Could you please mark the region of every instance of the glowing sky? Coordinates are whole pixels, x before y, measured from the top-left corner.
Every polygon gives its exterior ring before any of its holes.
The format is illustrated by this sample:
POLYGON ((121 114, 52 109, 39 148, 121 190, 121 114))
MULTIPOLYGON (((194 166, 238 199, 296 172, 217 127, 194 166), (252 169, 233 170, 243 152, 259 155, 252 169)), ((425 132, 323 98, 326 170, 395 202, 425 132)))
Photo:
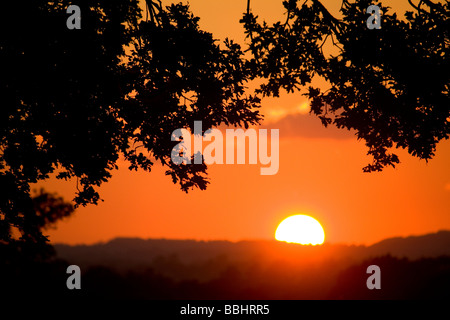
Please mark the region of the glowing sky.
MULTIPOLYGON (((120 236, 151 238, 202 239, 225 239, 234 241, 244 239, 272 239, 277 225, 287 216, 298 213, 305 213, 317 219, 325 230, 327 242, 341 242, 359 244, 370 244, 388 237, 422 234, 450 228, 450 142, 446 141, 439 143, 435 159, 427 163, 414 158, 402 151, 398 151, 401 162, 395 169, 389 168, 381 173, 363 174, 362 169, 370 160, 363 142, 358 142, 352 134, 340 130, 322 128, 319 119, 307 115, 308 105, 301 93, 263 100, 264 126, 280 129, 280 170, 275 176, 260 176, 259 171, 260 165, 214 165, 209 168, 210 185, 206 191, 194 190, 185 195, 164 173, 165 169, 156 164, 151 173, 128 171, 126 163, 119 161, 119 170, 113 172, 113 178, 99 189, 103 202, 98 205, 79 208, 73 216, 59 223, 56 230, 48 230, 51 242, 80 243, 91 243, 108 240, 120 236)), ((217 39, 232 38, 242 43, 245 35, 239 21, 248 1, 220 1, 190 0, 193 13, 201 17, 200 26, 213 34, 217 39)), ((282 17, 283 9, 280 1, 253 1, 252 8, 260 16, 271 22, 282 17)), ((51 192, 57 192, 69 201, 75 193, 75 181, 67 182, 52 179, 38 185, 51 192)), ((382 2, 402 11, 408 5, 405 1, 382 2)), ((340 6, 340 1, 324 1, 333 14, 340 6)))

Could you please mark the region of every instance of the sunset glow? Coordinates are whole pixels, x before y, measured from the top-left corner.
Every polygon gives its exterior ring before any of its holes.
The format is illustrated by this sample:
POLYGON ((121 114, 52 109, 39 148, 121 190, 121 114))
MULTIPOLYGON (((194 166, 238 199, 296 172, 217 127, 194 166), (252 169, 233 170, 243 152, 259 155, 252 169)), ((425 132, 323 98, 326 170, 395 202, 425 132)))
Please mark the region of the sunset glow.
MULTIPOLYGON (((448 213, 450 205, 450 140, 443 141, 438 145, 435 156, 429 163, 410 156, 404 149, 394 150, 401 160, 401 165, 371 174, 363 173, 362 168, 371 161, 364 142, 358 139, 353 132, 330 125, 325 129, 318 117, 309 113, 311 102, 300 91, 291 95, 282 90, 279 97, 263 97, 260 111, 265 117, 260 126, 252 126, 257 131, 279 129, 279 169, 275 175, 261 175, 260 170, 269 164, 251 164, 247 152, 244 164, 237 164, 237 148, 235 164, 226 165, 226 140, 223 141, 223 164, 209 164, 207 170, 210 183, 206 190, 193 189, 186 193, 165 174, 167 169, 156 161, 151 171, 128 171, 129 163, 121 156, 117 163, 119 169, 111 171, 112 178, 97 189, 102 200, 98 205, 79 206, 74 215, 58 222, 55 229, 48 229, 45 233, 52 243, 89 244, 108 241, 117 237, 126 237, 239 241, 245 239, 273 239, 276 227, 286 216, 300 212, 320 213, 320 221, 326 229, 327 243, 349 243, 369 245, 390 237, 418 235, 450 228, 448 213)), ((212 33, 219 45, 227 37, 236 41, 245 49, 247 45, 243 26, 239 22, 246 8, 246 2, 190 0, 190 8, 199 18, 200 28, 212 33)), ((31 190, 43 188, 51 192, 56 192, 67 201, 72 201, 77 191, 77 179, 67 181, 55 178, 56 174, 51 174, 50 178, 31 185, 31 190)), ((277 0, 252 4, 252 9, 259 17, 271 23, 286 20, 284 7, 277 0)), ((401 15, 412 7, 407 2, 390 0, 385 3, 401 15)), ((334 15, 338 15, 342 1, 324 0, 323 5, 334 15)), ((330 36, 322 48, 327 55, 334 52, 330 36)), ((319 78, 316 86, 324 91, 328 88, 327 82, 319 78)), ((259 83, 249 83, 249 94, 257 87, 259 83)), ((218 127, 226 138, 226 130, 238 128, 218 127)), ((213 143, 214 137, 204 142, 204 148, 213 143)), ((145 11, 145 2, 141 0, 141 7, 145 11)))
POLYGON ((450 136, 449 45, 450 2, 441 0, 365 1, 352 0, 250 1, 160 0, 62 1, 2 1, 0 49, 1 62, 0 87, 2 106, 0 113, 0 292, 1 301, 17 301, 24 308, 43 296, 49 301, 113 301, 112 308, 98 303, 99 313, 117 313, 122 301, 146 301, 142 308, 123 308, 129 318, 141 317, 194 319, 227 317, 284 319, 301 317, 306 301, 433 301, 450 301, 450 136))

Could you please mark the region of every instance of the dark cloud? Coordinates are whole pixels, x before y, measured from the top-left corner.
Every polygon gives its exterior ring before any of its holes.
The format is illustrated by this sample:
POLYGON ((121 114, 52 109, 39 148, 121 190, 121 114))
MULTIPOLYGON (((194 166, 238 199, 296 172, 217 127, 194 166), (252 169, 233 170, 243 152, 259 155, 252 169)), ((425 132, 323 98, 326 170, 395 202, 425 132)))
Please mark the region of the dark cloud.
POLYGON ((317 116, 310 114, 302 114, 299 113, 295 114, 290 114, 274 122, 262 124, 261 129, 280 129, 280 138, 287 137, 323 138, 343 140, 341 139, 354 139, 355 137, 354 131, 350 131, 346 129, 339 129, 334 125, 332 124, 325 128, 317 116))

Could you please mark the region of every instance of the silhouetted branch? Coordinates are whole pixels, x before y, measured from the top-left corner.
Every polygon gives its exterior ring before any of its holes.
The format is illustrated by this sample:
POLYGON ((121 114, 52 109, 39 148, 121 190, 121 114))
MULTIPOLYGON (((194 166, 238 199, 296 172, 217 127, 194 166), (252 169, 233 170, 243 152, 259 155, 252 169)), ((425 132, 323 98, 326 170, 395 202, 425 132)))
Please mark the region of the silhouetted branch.
POLYGON ((156 2, 152 0, 146 0, 146 20, 148 20, 148 13, 150 13, 150 17, 152 22, 157 25, 159 25, 159 22, 156 17, 157 15, 157 11, 154 9, 156 9, 160 12, 162 9, 162 4, 160 0, 159 0, 156 2))
MULTIPOLYGON (((437 4, 429 0, 420 0, 419 4, 417 6, 411 1, 413 0, 408 0, 408 3, 415 9, 420 13, 424 13, 428 15, 430 15, 431 11, 436 10, 437 12, 440 8, 441 9, 437 4), (430 9, 430 12, 427 11, 421 8, 422 4, 426 4, 430 9)), ((445 10, 444 12, 441 13, 445 13, 445 10)))
POLYGON ((424 1, 422 0, 421 0, 417 6, 411 1, 413 0, 408 0, 409 4, 414 8, 420 13, 421 12, 427 14, 428 14, 428 12, 422 9, 421 10, 421 6, 424 1))
POLYGON ((340 35, 342 22, 331 15, 329 12, 323 5, 319 0, 312 0, 314 4, 318 7, 324 18, 325 22, 329 22, 327 24, 331 27, 336 34, 336 35, 340 35))

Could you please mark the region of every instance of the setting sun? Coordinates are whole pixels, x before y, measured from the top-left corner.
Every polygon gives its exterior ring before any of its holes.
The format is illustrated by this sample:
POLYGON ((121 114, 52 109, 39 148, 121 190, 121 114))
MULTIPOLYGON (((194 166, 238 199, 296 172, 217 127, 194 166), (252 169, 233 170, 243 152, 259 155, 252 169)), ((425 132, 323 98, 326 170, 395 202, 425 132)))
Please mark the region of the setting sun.
POLYGON ((277 228, 275 235, 276 240, 281 241, 303 244, 304 245, 308 244, 315 245, 323 244, 325 237, 324 229, 319 222, 315 219, 307 215, 294 215, 285 219, 281 222, 277 228))

